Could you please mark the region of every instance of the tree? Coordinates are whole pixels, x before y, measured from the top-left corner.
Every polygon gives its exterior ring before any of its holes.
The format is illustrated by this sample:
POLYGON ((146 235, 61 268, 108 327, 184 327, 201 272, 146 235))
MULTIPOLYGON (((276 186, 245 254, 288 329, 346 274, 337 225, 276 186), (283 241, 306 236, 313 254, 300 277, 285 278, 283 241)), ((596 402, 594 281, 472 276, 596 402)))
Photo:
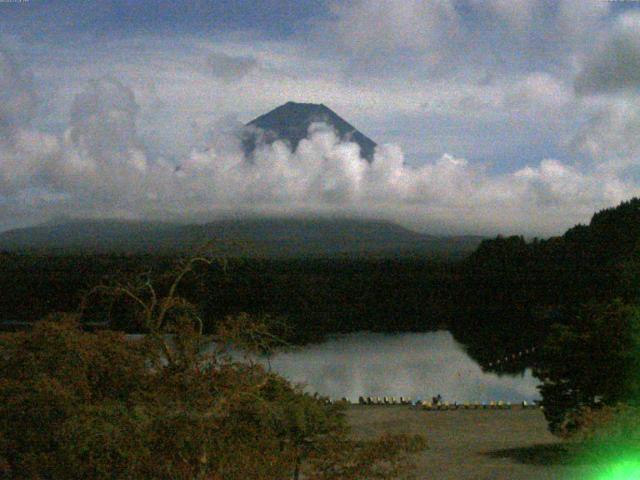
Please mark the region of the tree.
POLYGON ((28 479, 123 478, 152 479, 265 479, 303 478, 312 479, 400 478, 410 471, 409 454, 425 447, 422 439, 399 436, 361 443, 350 438, 343 407, 306 393, 248 357, 239 360, 227 352, 231 345, 261 352, 278 344, 265 319, 253 322, 246 316, 224 320, 210 339, 204 338, 197 306, 180 297, 180 282, 199 265, 208 265, 213 260, 201 257, 181 263, 160 289, 149 274, 94 288, 86 294, 80 314, 52 316, 36 324, 31 331, 3 334, 0 338, 0 470, 4 478, 28 479), (124 303, 147 329, 149 335, 139 340, 126 339, 123 334, 109 331, 84 332, 78 322, 100 296, 124 303), (214 340, 217 347, 206 356, 200 352, 204 340, 214 340))
POLYGON ((601 405, 615 405, 619 402, 634 403, 640 400, 640 314, 638 307, 625 305, 618 300, 609 304, 584 306, 570 324, 555 325, 547 340, 534 373, 543 383, 539 388, 543 399, 542 404, 551 432, 559 434, 571 434, 579 428, 578 413, 585 408, 597 408, 601 405))
POLYGON ((173 270, 165 274, 163 279, 168 285, 163 296, 158 290, 152 279, 150 271, 139 275, 128 281, 117 280, 111 283, 95 286, 84 295, 79 308, 79 316, 82 317, 96 298, 102 296, 112 300, 126 303, 133 312, 132 316, 138 324, 161 349, 162 353, 170 368, 189 366, 194 360, 201 340, 206 340, 203 336, 203 324, 198 307, 179 293, 181 284, 189 274, 195 274, 198 265, 210 266, 215 259, 205 256, 196 256, 179 262, 173 270), (170 346, 165 334, 176 334, 175 349, 170 346))

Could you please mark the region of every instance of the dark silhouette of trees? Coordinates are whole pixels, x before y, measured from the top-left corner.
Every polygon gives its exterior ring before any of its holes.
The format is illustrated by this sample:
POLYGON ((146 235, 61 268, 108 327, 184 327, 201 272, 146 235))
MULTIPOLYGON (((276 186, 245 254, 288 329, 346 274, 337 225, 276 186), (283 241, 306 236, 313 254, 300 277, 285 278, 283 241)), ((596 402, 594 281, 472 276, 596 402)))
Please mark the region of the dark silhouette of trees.
POLYGON ((585 408, 598 408, 602 406, 613 406, 619 403, 634 403, 640 401, 640 310, 635 306, 629 306, 617 301, 607 305, 597 304, 585 306, 570 324, 555 324, 541 353, 535 373, 543 382, 540 388, 545 416, 553 433, 568 435, 580 428, 580 412, 585 408))

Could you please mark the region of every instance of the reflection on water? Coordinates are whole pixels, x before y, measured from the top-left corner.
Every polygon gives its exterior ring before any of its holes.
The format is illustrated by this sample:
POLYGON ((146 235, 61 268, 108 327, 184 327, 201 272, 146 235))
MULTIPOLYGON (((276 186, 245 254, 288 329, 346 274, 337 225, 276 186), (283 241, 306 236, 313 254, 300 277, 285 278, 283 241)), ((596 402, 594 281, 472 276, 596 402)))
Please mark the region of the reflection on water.
POLYGON ((304 383, 307 391, 335 398, 346 397, 354 401, 360 396, 403 396, 415 399, 429 399, 439 393, 446 402, 488 402, 494 400, 517 402, 524 400, 529 402, 540 398, 536 388, 538 382, 528 369, 523 375, 513 377, 484 373, 447 331, 424 333, 382 334, 365 332, 336 336, 321 344, 307 346, 297 351, 277 354, 270 359, 272 369, 296 383, 304 383))

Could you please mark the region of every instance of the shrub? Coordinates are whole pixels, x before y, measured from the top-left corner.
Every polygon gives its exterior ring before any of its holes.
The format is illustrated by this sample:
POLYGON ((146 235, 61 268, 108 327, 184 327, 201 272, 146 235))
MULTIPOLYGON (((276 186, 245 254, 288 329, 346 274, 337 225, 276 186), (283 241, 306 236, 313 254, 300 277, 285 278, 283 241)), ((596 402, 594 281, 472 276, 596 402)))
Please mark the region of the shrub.
POLYGON ((620 402, 632 403, 640 398, 640 317, 638 308, 617 302, 606 305, 592 305, 584 307, 581 314, 569 325, 556 325, 547 340, 534 373, 543 382, 540 388, 545 416, 553 433, 566 436, 580 429, 579 420, 585 408, 596 409, 599 405, 613 406, 620 402))
POLYGON ((191 328, 173 332, 182 339, 173 342, 185 355, 178 365, 160 361, 166 345, 152 336, 138 341, 128 340, 121 334, 106 331, 88 333, 81 330, 73 317, 65 316, 37 323, 30 332, 2 334, 0 342, 0 471, 5 479, 158 479, 265 479, 303 478, 312 479, 399 478, 410 470, 409 454, 425 446, 419 438, 387 437, 371 442, 356 442, 350 439, 343 408, 304 393, 281 377, 252 362, 236 361, 218 351, 205 361, 201 356, 189 358, 186 352, 197 352, 195 348, 179 347, 180 342, 202 341, 191 328))

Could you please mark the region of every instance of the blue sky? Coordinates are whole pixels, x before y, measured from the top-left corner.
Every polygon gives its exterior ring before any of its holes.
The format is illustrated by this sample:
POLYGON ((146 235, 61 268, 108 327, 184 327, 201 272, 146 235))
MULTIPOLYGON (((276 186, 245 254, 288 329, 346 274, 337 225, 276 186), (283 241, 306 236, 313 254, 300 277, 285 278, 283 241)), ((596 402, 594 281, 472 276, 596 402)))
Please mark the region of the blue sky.
POLYGON ((91 3, 75 0, 30 0, 28 6, 0 5, 8 29, 44 38, 51 35, 68 35, 86 33, 93 35, 136 35, 162 32, 168 34, 192 33, 213 34, 221 32, 244 31, 251 30, 266 38, 281 38, 297 33, 308 22, 326 16, 328 9, 322 1, 267 0, 257 1, 242 0, 190 1, 186 2, 162 0, 150 1, 105 0, 91 3), (20 26, 13 29, 10 24, 20 26))
POLYGON ((203 217, 231 212, 300 213, 340 213, 388 218, 434 233, 519 233, 548 236, 589 218, 590 213, 639 193, 640 127, 640 3, 591 0, 481 0, 227 1, 32 1, 0 4, 0 229, 35 223, 60 215, 147 218, 203 217), (352 147, 319 128, 297 153, 265 145, 259 165, 247 166, 238 152, 237 133, 241 124, 289 100, 326 104, 382 145, 372 165, 364 163, 352 147))

